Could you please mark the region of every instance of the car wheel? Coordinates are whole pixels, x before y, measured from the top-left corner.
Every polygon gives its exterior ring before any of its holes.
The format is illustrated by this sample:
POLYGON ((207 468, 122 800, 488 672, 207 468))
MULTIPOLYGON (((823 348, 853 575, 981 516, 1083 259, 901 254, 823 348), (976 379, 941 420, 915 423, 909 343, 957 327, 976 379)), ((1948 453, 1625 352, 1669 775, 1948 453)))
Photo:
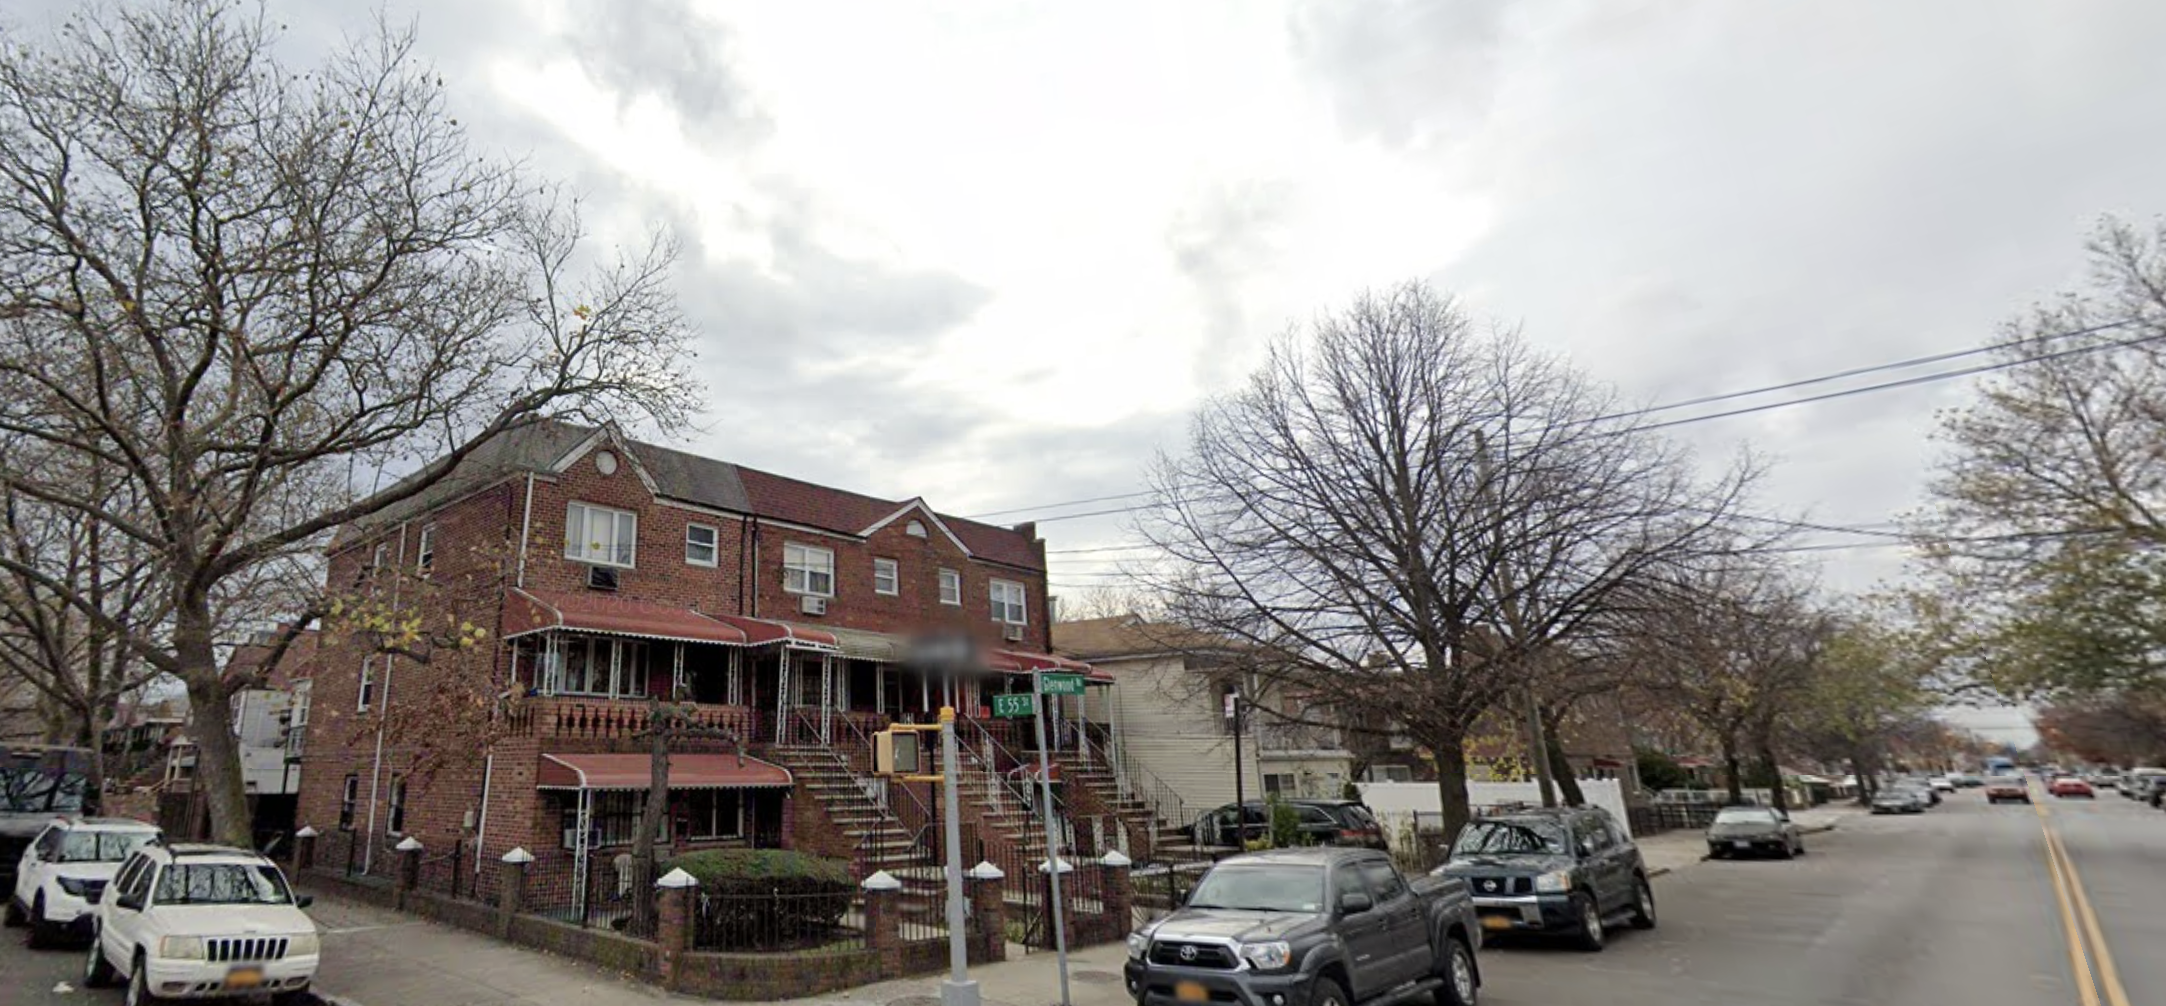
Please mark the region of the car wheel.
POLYGON ((1793 858, 1796 854, 1793 846, 1786 841, 1777 853, 1778 858, 1786 860, 1793 858))
POLYGON ((117 974, 103 953, 102 941, 94 930, 88 949, 83 981, 86 987, 96 988, 109 987, 116 983, 117 974))
POLYGON ((305 985, 295 989, 274 993, 271 998, 272 1006, 312 1006, 320 1001, 305 985))
POLYGON ((1801 856, 1806 855, 1806 847, 1801 836, 1794 841, 1794 855, 1801 856))
POLYGON ((1635 879, 1635 902, 1630 920, 1632 927, 1643 930, 1650 930, 1656 927, 1657 921, 1655 900, 1648 879, 1643 876, 1635 879))
POLYGON ((58 934, 57 928, 45 916, 42 891, 33 903, 28 919, 29 932, 26 944, 30 949, 44 949, 50 947, 57 940, 58 934))
POLYGON ((1726 858, 1727 854, 1726 850, 1720 847, 1715 846, 1711 846, 1709 852, 1709 859, 1721 859, 1726 858))
POLYGON ((147 966, 144 957, 139 953, 135 958, 128 982, 125 1002, 127 1006, 158 1006, 163 1000, 152 993, 148 987, 147 966))
POLYGON ((1315 984, 1310 999, 1311 1006, 1351 1006, 1351 1001, 1345 989, 1337 980, 1330 978, 1319 978, 1315 984))
POLYGON ((1456 936, 1447 937, 1447 946, 1442 974, 1443 984, 1434 995, 1435 1006, 1477 1006, 1478 987, 1473 954, 1466 941, 1456 936))
POLYGON ((14 898, 10 897, 5 904, 4 913, 0 913, 0 924, 4 924, 5 928, 18 928, 24 925, 25 919, 21 906, 14 898))
POLYGON ((1598 952, 1604 949, 1606 936, 1604 925, 1599 909, 1594 899, 1584 894, 1573 895, 1578 915, 1578 931, 1575 937, 1576 945, 1583 951, 1598 952))

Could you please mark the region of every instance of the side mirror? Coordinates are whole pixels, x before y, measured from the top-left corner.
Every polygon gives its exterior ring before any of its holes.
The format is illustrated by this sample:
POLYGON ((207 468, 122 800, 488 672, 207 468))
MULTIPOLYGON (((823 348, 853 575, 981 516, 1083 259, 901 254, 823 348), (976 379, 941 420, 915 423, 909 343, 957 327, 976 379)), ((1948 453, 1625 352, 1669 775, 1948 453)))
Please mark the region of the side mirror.
POLYGON ((295 897, 294 902, 295 907, 305 909, 309 907, 313 904, 313 896, 304 894, 295 897))
POLYGON ((1349 892, 1341 895, 1339 903, 1339 910, 1342 915, 1349 916, 1360 914, 1369 911, 1374 907, 1373 900, 1370 895, 1360 892, 1349 892))

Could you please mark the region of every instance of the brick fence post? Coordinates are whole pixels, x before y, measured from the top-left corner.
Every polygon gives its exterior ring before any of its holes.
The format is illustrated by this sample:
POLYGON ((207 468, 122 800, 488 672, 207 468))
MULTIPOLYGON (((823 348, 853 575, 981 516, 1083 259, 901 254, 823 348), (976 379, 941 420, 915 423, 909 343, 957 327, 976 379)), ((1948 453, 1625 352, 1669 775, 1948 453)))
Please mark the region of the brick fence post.
POLYGON ((311 870, 314 864, 318 832, 311 826, 304 826, 295 833, 294 862, 294 872, 298 874, 311 870))
POLYGON ((883 870, 868 876, 861 884, 864 894, 866 935, 868 947, 877 953, 881 976, 888 978, 899 977, 902 972, 902 945, 900 929, 900 892, 903 886, 900 880, 883 870))
POLYGON ((1101 859, 1104 912, 1113 919, 1113 938, 1122 940, 1134 928, 1133 893, 1130 869, 1132 861, 1117 849, 1106 853, 1101 859))
POLYGON ((523 911, 529 866, 534 860, 534 856, 522 847, 516 847, 503 855, 499 862, 499 902, 495 933, 499 939, 508 939, 513 918, 523 911))
POLYGON ((425 846, 414 837, 409 835, 393 847, 399 855, 396 870, 394 901, 395 907, 402 910, 406 907, 408 896, 418 885, 421 858, 425 846))
POLYGON ((656 881, 660 901, 656 936, 659 952, 658 980, 664 988, 676 989, 681 976, 681 957, 690 950, 692 937, 692 904, 698 885, 697 879, 681 868, 672 870, 656 881))
POLYGON ((1004 889, 1004 872, 988 861, 982 861, 964 874, 969 879, 968 894, 974 930, 968 950, 969 962, 975 964, 1005 961, 1006 933, 1004 889))
POLYGON ((1054 940, 1057 934, 1065 934, 1067 946, 1073 948, 1076 941, 1075 921, 1072 907, 1078 894, 1075 888, 1076 868, 1072 863, 1055 855, 1040 864, 1040 892, 1048 909, 1044 916, 1047 921, 1043 934, 1049 946, 1055 946, 1054 940), (1062 898, 1053 898, 1053 873, 1056 869, 1061 875, 1062 898), (1054 911, 1058 911, 1059 929, 1054 926, 1054 911))

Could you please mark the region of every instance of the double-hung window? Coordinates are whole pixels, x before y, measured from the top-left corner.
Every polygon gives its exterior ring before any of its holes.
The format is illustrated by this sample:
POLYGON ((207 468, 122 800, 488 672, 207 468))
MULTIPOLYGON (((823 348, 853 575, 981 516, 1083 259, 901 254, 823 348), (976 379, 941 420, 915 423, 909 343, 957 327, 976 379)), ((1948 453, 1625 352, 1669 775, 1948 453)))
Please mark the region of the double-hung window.
POLYGON ((357 774, 348 774, 344 780, 340 801, 338 826, 341 831, 353 831, 359 792, 359 778, 357 774))
POLYGON ((404 776, 394 777, 389 787, 388 806, 388 833, 394 835, 404 835, 405 816, 407 801, 407 781, 404 776))
POLYGON ((1020 625, 1027 624, 1027 610, 1023 585, 1016 582, 995 579, 990 582, 991 611, 993 620, 1000 623, 1020 625))
POLYGON ((939 600, 941 604, 958 606, 962 605, 962 582, 960 573, 955 570, 942 568, 938 571, 939 600))
POLYGON ((895 595, 899 594, 899 565, 897 560, 892 559, 876 558, 873 562, 873 584, 876 594, 895 595))
POLYGON ((357 710, 363 712, 369 711, 374 703, 376 682, 375 678, 376 666, 379 656, 366 656, 362 662, 359 680, 357 710))
POLYGON ((580 503, 570 503, 567 510, 565 554, 567 558, 588 563, 630 568, 635 564, 637 516, 629 512, 580 503))
POLYGON ((686 529, 685 548, 685 561, 691 565, 713 567, 717 565, 718 546, 717 541, 717 529, 712 526, 697 524, 688 524, 686 529))
POLYGON ((416 566, 418 577, 427 578, 433 568, 435 525, 428 525, 421 529, 418 540, 416 566))
POLYGON ((834 596, 834 555, 832 550, 787 542, 784 547, 784 589, 789 592, 829 597, 834 596))

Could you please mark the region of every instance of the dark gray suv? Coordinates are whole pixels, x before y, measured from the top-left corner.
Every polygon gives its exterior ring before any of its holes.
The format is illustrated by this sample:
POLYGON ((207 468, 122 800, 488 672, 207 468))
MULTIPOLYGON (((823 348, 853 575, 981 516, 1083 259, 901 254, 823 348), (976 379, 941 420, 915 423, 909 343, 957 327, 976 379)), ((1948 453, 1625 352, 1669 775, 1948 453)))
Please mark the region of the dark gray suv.
POLYGON ((1639 929, 1653 929, 1656 923, 1654 896, 1640 851, 1615 820, 1601 808, 1548 808, 1519 810, 1475 818, 1461 832, 1446 863, 1434 873, 1462 878, 1469 885, 1482 926, 1493 936, 1516 933, 1567 936, 1584 950, 1599 951, 1605 946, 1609 924, 1622 920, 1639 929))

